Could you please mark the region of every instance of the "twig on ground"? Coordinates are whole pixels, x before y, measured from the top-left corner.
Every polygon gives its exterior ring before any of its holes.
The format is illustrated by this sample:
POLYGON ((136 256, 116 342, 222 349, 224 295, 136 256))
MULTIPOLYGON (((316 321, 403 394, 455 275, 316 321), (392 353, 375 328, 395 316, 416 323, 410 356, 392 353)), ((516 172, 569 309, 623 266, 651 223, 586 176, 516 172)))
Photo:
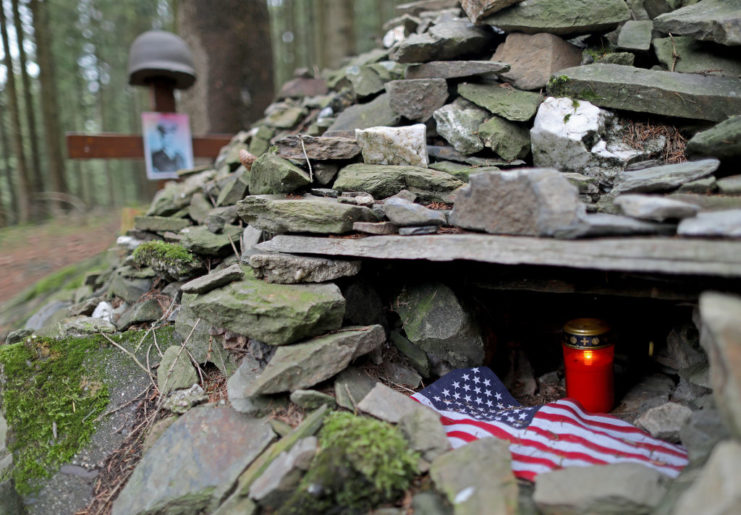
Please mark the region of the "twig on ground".
POLYGON ((309 157, 308 156, 305 147, 303 139, 303 136, 299 134, 298 137, 299 141, 301 144, 302 150, 308 166, 310 179, 313 183, 313 172, 309 157))

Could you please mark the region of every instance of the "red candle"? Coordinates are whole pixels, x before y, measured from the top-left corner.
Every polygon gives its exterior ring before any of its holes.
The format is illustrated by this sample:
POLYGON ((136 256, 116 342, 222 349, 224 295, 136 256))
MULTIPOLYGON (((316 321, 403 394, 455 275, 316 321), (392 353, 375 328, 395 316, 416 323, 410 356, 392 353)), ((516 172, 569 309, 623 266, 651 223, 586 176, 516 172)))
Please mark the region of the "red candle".
POLYGON ((609 335, 609 327, 605 322, 598 319, 583 318, 570 321, 564 327, 563 347, 566 381, 567 396, 578 400, 587 411, 596 412, 607 412, 612 409, 614 401, 614 381, 613 377, 614 344, 609 335))

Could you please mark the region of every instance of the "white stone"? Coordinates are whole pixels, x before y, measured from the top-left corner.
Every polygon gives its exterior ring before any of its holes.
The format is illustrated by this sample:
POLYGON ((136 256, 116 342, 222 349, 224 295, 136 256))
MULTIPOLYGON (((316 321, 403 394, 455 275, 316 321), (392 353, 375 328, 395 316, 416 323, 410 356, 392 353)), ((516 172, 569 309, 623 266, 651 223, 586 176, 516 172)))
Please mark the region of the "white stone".
POLYGON ((696 205, 672 199, 657 196, 633 194, 625 194, 616 198, 614 202, 622 211, 626 215, 635 218, 647 220, 662 221, 669 219, 682 219, 694 216, 698 213, 699 207, 696 205))
POLYGON ((373 127, 366 129, 356 129, 355 134, 357 142, 361 148, 363 159, 366 164, 393 165, 406 165, 427 167, 429 161, 426 146, 426 127, 423 123, 402 127, 373 127))
POLYGON ((112 318, 114 310, 111 304, 107 302, 103 301, 97 305, 90 317, 104 320, 108 322, 112 322, 112 318))

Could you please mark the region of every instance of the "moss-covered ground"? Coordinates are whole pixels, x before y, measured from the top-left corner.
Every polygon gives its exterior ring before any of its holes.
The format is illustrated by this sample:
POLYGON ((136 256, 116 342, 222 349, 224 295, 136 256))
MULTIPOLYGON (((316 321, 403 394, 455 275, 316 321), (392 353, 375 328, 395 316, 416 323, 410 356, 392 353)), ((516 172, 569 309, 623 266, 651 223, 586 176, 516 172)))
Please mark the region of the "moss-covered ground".
POLYGON ((160 261, 174 267, 184 264, 194 263, 195 259, 194 255, 186 249, 180 245, 158 241, 150 241, 140 245, 134 250, 133 257, 135 262, 141 266, 149 265, 154 260, 160 261))

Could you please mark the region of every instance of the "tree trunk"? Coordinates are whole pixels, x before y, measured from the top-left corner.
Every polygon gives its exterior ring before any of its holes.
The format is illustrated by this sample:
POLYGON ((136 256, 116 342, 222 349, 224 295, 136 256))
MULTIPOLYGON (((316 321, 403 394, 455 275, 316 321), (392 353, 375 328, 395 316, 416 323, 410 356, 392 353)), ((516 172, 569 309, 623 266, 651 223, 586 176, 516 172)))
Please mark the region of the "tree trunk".
POLYGON ((178 32, 190 46, 198 79, 195 85, 183 94, 183 110, 190 114, 193 133, 235 133, 263 116, 264 109, 272 102, 274 94, 272 57, 269 14, 265 0, 219 0, 217 9, 211 0, 182 0, 177 4, 178 32))
MULTIPOLYGON (((65 164, 61 144, 61 134, 59 116, 59 108, 57 98, 57 89, 53 58, 51 53, 52 43, 51 39, 52 35, 49 25, 47 2, 40 0, 31 0, 30 4, 33 20, 34 33, 36 48, 36 58, 39 69, 39 77, 41 88, 42 119, 44 128, 45 143, 51 190, 56 192, 67 193, 68 189, 65 173, 65 164)), ((62 209, 63 204, 52 203, 52 209, 58 211, 62 209)))
POLYGON ((354 27, 353 4, 352 0, 324 0, 325 8, 325 15, 331 16, 331 20, 324 20, 325 25, 329 30, 324 31, 324 44, 326 61, 324 65, 333 69, 339 67, 344 57, 354 55, 355 51, 355 40, 354 27))
MULTIPOLYGON (((23 93, 26 115, 26 121, 30 143, 30 170, 29 177, 31 180, 31 188, 34 193, 41 192, 45 190, 42 172, 41 163, 36 124, 31 82, 27 68, 27 58, 24 43, 25 36, 22 22, 20 17, 19 4, 19 0, 12 0, 12 10, 17 43, 19 50, 19 62, 23 89, 23 93)), ((37 203, 37 208, 44 206, 43 202, 37 203)))
POLYGON ((11 134, 17 174, 18 178, 17 191, 19 210, 18 215, 20 223, 27 223, 31 217, 31 191, 23 148, 21 126, 13 65, 9 49, 9 42, 5 12, 0 1, 0 38, 2 42, 2 48, 5 56, 4 61, 7 73, 6 91, 8 99, 8 104, 11 121, 11 134))

